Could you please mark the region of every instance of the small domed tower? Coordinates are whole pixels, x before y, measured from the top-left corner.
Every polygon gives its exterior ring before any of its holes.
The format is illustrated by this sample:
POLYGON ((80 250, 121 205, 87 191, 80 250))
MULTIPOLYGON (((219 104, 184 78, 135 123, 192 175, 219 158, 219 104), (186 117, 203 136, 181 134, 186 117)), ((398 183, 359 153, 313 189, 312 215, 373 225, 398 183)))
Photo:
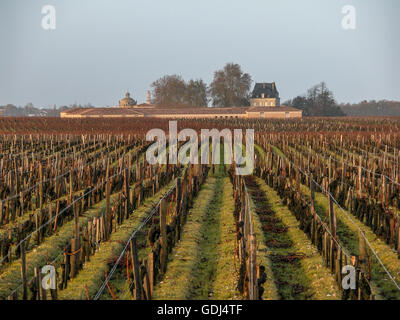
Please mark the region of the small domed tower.
POLYGON ((135 100, 130 97, 130 93, 128 92, 126 92, 125 98, 124 98, 119 101, 119 107, 124 108, 132 107, 136 105, 138 103, 135 100))

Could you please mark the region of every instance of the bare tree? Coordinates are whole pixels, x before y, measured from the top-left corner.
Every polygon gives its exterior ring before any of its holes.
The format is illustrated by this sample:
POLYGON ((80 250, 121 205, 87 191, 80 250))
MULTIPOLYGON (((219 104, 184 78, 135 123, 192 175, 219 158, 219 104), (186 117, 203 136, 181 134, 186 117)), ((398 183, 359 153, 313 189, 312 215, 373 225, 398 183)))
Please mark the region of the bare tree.
POLYGON ((343 116, 345 115, 335 101, 333 93, 327 87, 325 82, 322 82, 307 90, 307 96, 299 96, 285 103, 296 108, 303 110, 303 116, 343 116))
POLYGON ((229 107, 234 106, 249 105, 250 91, 250 87, 252 82, 250 74, 243 73, 239 64, 227 63, 223 69, 215 72, 213 81, 210 86, 210 91, 209 91, 213 101, 213 105, 217 107, 229 107))
POLYGON ((207 86, 206 84, 203 80, 200 79, 196 80, 191 80, 187 83, 185 91, 184 100, 185 104, 187 104, 191 106, 207 106, 208 104, 208 99, 207 86))
POLYGON ((184 103, 184 97, 185 93, 186 85, 184 81, 181 76, 175 75, 167 75, 153 82, 151 86, 152 88, 153 103, 155 104, 169 106, 180 104, 184 103))

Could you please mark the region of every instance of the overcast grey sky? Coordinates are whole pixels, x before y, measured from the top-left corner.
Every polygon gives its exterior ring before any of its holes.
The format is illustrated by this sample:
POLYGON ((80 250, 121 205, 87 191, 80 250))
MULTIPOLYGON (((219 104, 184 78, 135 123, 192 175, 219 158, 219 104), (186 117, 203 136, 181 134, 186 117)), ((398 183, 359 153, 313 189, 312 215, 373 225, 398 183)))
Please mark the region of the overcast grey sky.
POLYGON ((116 105, 127 89, 140 102, 144 101, 146 92, 154 80, 166 74, 180 74, 184 79, 201 78, 208 83, 212 80, 213 72, 228 62, 239 63, 255 82, 276 82, 282 101, 303 93, 314 84, 325 80, 339 102, 356 102, 366 99, 379 99, 400 100, 400 0, 392 0, 196 0, 0 0, 0 105, 8 104, 23 105, 31 101, 35 106, 69 105, 75 102, 82 104, 91 103, 96 106, 116 105), (41 8, 48 4, 56 8, 56 30, 43 30, 41 8), (346 30, 341 27, 343 5, 353 5, 356 10, 356 30, 346 30))

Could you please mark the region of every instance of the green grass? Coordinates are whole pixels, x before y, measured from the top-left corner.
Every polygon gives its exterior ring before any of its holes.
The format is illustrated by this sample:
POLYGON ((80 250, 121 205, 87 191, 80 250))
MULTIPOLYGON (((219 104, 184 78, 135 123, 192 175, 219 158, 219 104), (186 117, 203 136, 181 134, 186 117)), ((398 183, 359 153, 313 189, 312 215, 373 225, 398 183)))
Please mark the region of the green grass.
POLYGON ((154 287, 153 299, 177 299, 179 300, 188 299, 190 294, 187 287, 191 282, 192 277, 198 263, 197 251, 201 241, 202 235, 203 223, 209 207, 209 199, 212 198, 216 188, 217 179, 209 176, 200 191, 198 196, 195 200, 193 208, 189 211, 179 244, 175 247, 170 255, 166 273, 162 281, 154 287))
POLYGON ((216 172, 212 176, 211 169, 205 183, 202 187, 187 218, 180 243, 175 247, 170 257, 166 273, 162 281, 154 288, 153 299, 228 299, 242 299, 236 287, 238 279, 237 266, 235 262, 235 223, 233 213, 234 209, 233 188, 221 165, 216 167, 216 172))
POLYGON ((237 291, 238 275, 238 267, 239 269, 237 258, 235 255, 236 239, 236 228, 233 214, 235 205, 233 195, 233 187, 228 177, 222 178, 223 190, 222 203, 219 214, 220 215, 219 228, 218 232, 220 236, 219 242, 217 244, 217 252, 218 257, 216 269, 216 274, 213 285, 213 292, 212 299, 219 300, 224 300, 237 299, 241 297, 239 292, 237 291))
POLYGON ((280 296, 276 285, 273 276, 273 267, 271 262, 268 256, 270 252, 266 245, 266 236, 263 231, 261 222, 258 215, 255 211, 255 204, 251 198, 250 203, 250 209, 252 216, 254 231, 253 231, 256 236, 257 242, 257 263, 265 267, 265 271, 267 275, 267 280, 263 285, 264 291, 262 297, 263 300, 279 300, 280 296))
POLYGON ((311 243, 306 236, 299 228, 299 223, 287 207, 283 205, 281 200, 275 191, 270 188, 260 179, 256 179, 254 184, 249 185, 248 188, 251 194, 263 229, 265 243, 267 244, 267 258, 270 262, 272 273, 267 274, 267 278, 273 278, 279 298, 285 300, 332 299, 338 299, 339 295, 333 278, 329 272, 323 265, 323 261, 317 250, 311 243))
POLYGON ((312 291, 312 299, 323 300, 340 299, 340 294, 335 281, 328 268, 325 267, 323 260, 316 247, 311 242, 303 231, 299 228, 299 223, 295 217, 290 211, 287 206, 283 204, 278 194, 261 179, 257 178, 257 182, 261 190, 265 192, 269 203, 276 216, 281 220, 283 225, 287 227, 287 235, 293 247, 288 251, 293 251, 297 254, 305 257, 299 260, 303 274, 299 276, 304 278, 302 282, 307 284, 311 293, 312 291))

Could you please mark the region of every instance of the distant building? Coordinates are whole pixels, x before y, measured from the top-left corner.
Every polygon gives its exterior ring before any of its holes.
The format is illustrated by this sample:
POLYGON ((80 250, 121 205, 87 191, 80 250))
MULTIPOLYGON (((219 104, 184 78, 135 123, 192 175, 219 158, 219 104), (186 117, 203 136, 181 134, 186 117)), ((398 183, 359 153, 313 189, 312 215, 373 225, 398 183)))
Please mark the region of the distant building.
POLYGON ((250 102, 250 106, 274 107, 280 106, 280 102, 279 93, 277 90, 275 82, 271 83, 256 83, 251 96, 250 102))
POLYGON ((125 97, 119 101, 119 107, 93 108, 75 108, 60 112, 60 116, 64 118, 109 118, 132 117, 146 117, 169 118, 173 119, 182 118, 273 118, 277 119, 294 118, 301 118, 303 114, 301 110, 286 106, 280 106, 279 94, 274 83, 257 83, 253 91, 251 101, 251 107, 245 107, 241 106, 225 108, 193 107, 164 107, 151 104, 151 97, 149 91, 146 96, 146 103, 136 105, 136 101, 131 98, 129 92, 126 93, 125 97))
POLYGON ((128 92, 126 92, 125 98, 121 99, 119 102, 119 107, 123 108, 127 108, 135 106, 138 103, 135 100, 130 97, 130 93, 128 92))

